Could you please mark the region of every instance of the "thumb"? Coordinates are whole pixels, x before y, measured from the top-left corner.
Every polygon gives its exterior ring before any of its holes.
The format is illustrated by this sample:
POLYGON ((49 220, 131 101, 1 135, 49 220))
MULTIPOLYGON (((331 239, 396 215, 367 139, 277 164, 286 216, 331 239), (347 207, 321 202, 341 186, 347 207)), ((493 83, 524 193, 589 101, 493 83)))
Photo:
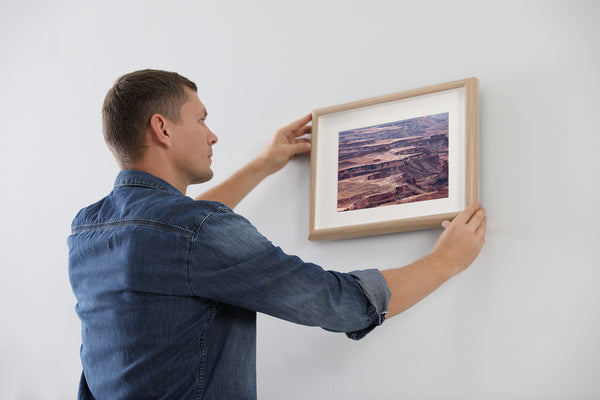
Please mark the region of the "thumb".
POLYGON ((450 222, 451 221, 443 221, 442 224, 442 228, 446 229, 449 226, 450 222))

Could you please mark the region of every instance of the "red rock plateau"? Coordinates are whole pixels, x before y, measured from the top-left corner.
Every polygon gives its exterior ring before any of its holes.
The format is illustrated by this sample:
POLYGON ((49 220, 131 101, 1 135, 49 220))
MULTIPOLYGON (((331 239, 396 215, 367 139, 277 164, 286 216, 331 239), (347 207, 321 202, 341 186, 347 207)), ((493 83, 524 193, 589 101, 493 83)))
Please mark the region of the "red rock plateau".
POLYGON ((341 132, 339 136, 338 173, 338 211, 344 211, 444 198, 448 197, 448 113, 434 115, 341 132))

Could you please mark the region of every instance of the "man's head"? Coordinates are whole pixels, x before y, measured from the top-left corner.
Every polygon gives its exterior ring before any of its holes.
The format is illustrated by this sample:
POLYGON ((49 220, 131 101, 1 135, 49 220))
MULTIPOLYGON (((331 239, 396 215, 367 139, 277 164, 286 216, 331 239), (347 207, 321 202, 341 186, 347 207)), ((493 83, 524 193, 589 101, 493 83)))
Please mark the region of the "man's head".
POLYGON ((183 192, 189 184, 204 182, 212 178, 211 161, 212 147, 218 139, 205 123, 207 112, 197 95, 196 84, 176 73, 156 70, 142 70, 125 75, 118 79, 106 96, 103 107, 103 128, 105 140, 121 167, 145 170, 170 182, 183 192))
POLYGON ((105 141, 115 156, 122 168, 127 168, 141 159, 147 146, 146 139, 146 131, 154 114, 159 114, 175 122, 180 121, 180 110, 189 98, 185 88, 197 92, 197 86, 191 81, 177 73, 157 70, 146 69, 127 74, 119 78, 107 94, 103 106, 103 130, 105 141))

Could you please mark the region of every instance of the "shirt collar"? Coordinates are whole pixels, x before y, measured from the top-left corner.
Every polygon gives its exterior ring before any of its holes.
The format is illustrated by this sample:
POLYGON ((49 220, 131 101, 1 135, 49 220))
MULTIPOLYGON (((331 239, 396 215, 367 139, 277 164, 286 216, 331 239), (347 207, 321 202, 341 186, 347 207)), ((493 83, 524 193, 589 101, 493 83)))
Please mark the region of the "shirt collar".
POLYGON ((182 193, 166 181, 147 172, 136 170, 123 170, 119 172, 115 181, 115 188, 121 186, 139 186, 157 189, 182 195, 182 193))

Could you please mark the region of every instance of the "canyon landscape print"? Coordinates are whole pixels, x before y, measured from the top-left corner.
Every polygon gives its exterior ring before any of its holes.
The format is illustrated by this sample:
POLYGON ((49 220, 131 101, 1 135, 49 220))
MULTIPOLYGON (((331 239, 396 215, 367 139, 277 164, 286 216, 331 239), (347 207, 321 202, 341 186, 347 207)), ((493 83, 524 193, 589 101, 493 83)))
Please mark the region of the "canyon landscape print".
POLYGON ((430 200, 448 197, 448 113, 443 113, 339 132, 338 177, 338 212, 430 200))

